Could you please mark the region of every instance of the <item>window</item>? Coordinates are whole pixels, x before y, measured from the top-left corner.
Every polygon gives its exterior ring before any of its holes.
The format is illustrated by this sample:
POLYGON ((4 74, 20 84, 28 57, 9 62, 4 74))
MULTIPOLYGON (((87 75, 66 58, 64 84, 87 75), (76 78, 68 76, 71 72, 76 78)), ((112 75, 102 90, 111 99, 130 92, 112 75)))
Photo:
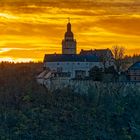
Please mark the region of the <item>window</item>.
POLYGON ((57 67, 57 72, 61 73, 62 71, 62 67, 57 67))
POLYGON ((71 73, 69 71, 67 74, 67 77, 70 77, 71 75, 71 73))
POLYGON ((78 79, 84 79, 86 76, 86 71, 80 70, 76 70, 75 73, 75 78, 78 79))

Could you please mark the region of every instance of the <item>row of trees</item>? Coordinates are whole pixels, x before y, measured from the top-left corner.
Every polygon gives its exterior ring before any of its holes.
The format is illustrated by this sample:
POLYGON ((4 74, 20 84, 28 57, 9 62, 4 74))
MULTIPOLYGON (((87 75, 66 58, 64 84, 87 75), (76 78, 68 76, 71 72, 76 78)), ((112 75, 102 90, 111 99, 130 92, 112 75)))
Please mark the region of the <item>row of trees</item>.
POLYGON ((38 85, 35 78, 39 71, 42 65, 38 64, 8 64, 2 63, 0 66, 0 140, 52 140, 56 139, 61 140, 78 140, 76 139, 84 140, 88 139, 89 140, 140 140, 140 92, 139 88, 135 88, 131 87, 126 88, 126 92, 121 93, 121 91, 124 87, 124 85, 118 85, 114 86, 110 85, 96 85, 89 90, 88 96, 81 96, 78 94, 74 93, 71 89, 67 88, 59 90, 52 92, 47 91, 44 87, 38 85))

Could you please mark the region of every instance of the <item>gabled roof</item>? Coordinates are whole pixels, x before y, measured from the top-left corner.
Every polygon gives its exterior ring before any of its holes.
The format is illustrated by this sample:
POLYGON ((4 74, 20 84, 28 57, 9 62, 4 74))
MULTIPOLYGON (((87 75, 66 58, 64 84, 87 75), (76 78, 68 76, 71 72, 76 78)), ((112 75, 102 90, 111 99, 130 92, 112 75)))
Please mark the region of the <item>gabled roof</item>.
POLYGON ((92 50, 83 50, 83 48, 80 52, 81 55, 94 55, 95 54, 94 50, 90 49, 92 50))
POLYGON ((140 61, 133 64, 133 65, 129 67, 129 70, 133 70, 140 69, 140 61))
POLYGON ((93 49, 89 50, 81 50, 80 54, 87 55, 93 55, 93 54, 99 57, 105 56, 109 53, 113 58, 113 55, 110 49, 98 49, 92 50, 93 49))
POLYGON ((98 49, 100 50, 95 49, 95 54, 98 56, 106 56, 109 52, 113 57, 113 55, 110 49, 98 49))
POLYGON ((95 55, 83 55, 77 54, 79 55, 73 54, 46 54, 44 58, 44 62, 99 62, 99 58, 95 55))

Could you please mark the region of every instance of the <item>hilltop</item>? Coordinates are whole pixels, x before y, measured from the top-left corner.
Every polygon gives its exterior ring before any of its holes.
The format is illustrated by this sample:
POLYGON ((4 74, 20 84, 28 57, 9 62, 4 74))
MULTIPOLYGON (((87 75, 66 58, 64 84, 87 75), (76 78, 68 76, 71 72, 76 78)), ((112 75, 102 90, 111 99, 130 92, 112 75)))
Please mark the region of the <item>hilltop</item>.
POLYGON ((2 63, 0 66, 0 133, 0 139, 3 140, 25 140, 29 139, 36 140, 44 140, 46 139, 51 140, 56 139, 65 140, 69 139, 74 140, 80 139, 81 140, 89 139, 90 140, 140 140, 140 94, 139 90, 133 88, 129 93, 123 94, 117 92, 117 88, 112 90, 111 94, 105 87, 98 95, 93 89, 88 96, 81 96, 77 94, 73 94, 73 91, 68 88, 63 89, 52 92, 47 91, 44 87, 40 86, 36 83, 35 77, 41 70, 42 64, 38 64, 34 63, 30 64, 16 64, 2 63))

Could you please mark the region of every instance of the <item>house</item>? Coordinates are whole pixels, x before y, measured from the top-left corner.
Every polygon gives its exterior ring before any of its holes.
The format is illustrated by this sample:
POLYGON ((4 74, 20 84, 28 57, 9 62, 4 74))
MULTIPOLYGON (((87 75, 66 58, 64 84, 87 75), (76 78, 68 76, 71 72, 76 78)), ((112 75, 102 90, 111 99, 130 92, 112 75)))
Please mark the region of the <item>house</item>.
POLYGON ((77 54, 77 43, 75 39, 74 40, 74 35, 71 29, 71 24, 70 21, 67 25, 67 30, 62 41, 62 54, 45 54, 43 68, 44 66, 44 70, 38 77, 39 81, 42 81, 42 79, 58 78, 69 79, 83 79, 87 77, 89 77, 89 71, 94 67, 102 68, 102 69, 106 67, 114 66, 113 57, 112 52, 108 49, 103 50, 99 50, 89 51, 81 50, 80 54, 77 54), (48 73, 49 71, 49 75, 48 73))
POLYGON ((140 82, 140 61, 135 63, 131 66, 130 66, 127 73, 130 81, 135 82, 140 82))

